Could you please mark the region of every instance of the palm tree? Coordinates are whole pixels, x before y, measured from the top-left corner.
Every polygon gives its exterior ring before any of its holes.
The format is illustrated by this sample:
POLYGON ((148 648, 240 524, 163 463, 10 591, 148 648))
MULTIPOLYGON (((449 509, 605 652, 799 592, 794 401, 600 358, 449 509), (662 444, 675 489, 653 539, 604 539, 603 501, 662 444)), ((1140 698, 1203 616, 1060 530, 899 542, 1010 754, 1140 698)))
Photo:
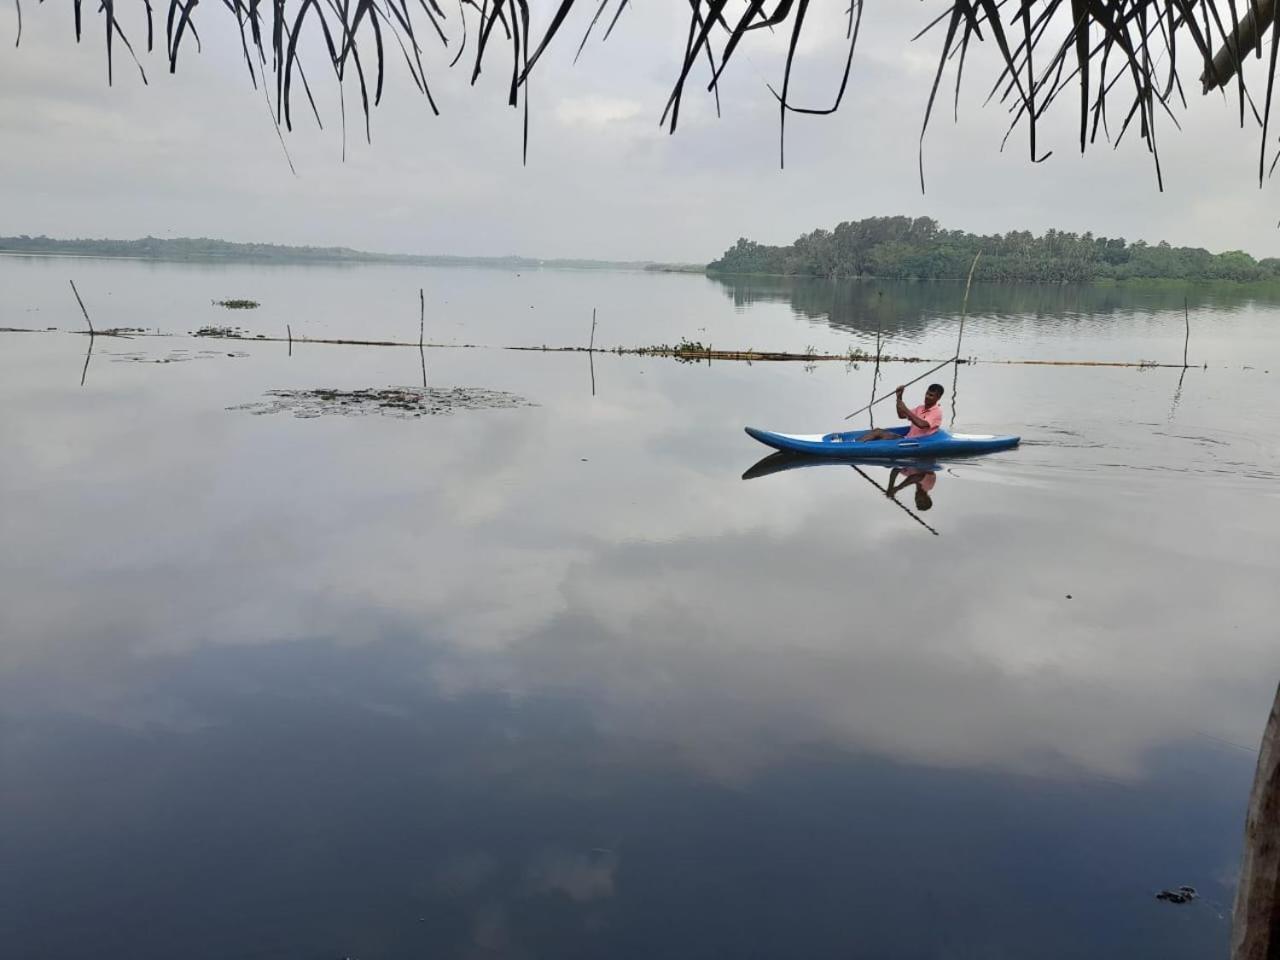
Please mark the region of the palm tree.
MULTIPOLYGON (((920 33, 941 36, 937 66, 926 100, 921 146, 945 75, 952 71, 958 97, 967 55, 973 42, 993 42, 1001 64, 991 92, 1011 113, 1010 131, 1024 129, 1032 163, 1047 158, 1037 148, 1037 123, 1064 95, 1074 91, 1082 152, 1102 136, 1119 142, 1133 124, 1151 152, 1157 180, 1161 179, 1156 130, 1188 104, 1176 67, 1189 54, 1202 64, 1203 91, 1234 86, 1241 124, 1250 116, 1262 130, 1259 177, 1266 173, 1265 147, 1276 67, 1276 44, 1264 69, 1265 92, 1260 105, 1245 82, 1241 65, 1274 21, 1276 0, 932 0, 940 12, 920 33)), ((276 121, 292 127, 294 95, 299 84, 313 112, 316 107, 298 49, 301 36, 319 31, 331 68, 340 82, 354 71, 365 115, 380 102, 389 61, 402 58, 412 83, 438 113, 423 57, 425 44, 457 49, 451 65, 461 62, 470 39, 469 69, 473 83, 488 59, 507 57, 509 104, 525 109, 527 151, 527 99, 521 96, 542 54, 561 37, 578 0, 554 0, 546 27, 537 36, 531 24, 532 0, 458 0, 458 10, 447 13, 437 0, 224 0, 218 13, 234 17, 246 68, 253 83, 273 86, 276 121)), ((838 109, 846 92, 866 0, 848 0, 844 71, 829 103, 813 107, 796 103, 790 89, 791 73, 805 28, 811 29, 811 0, 734 0, 691 0, 681 65, 660 119, 674 133, 685 94, 697 82, 718 98, 719 79, 758 30, 783 31, 790 37, 784 68, 773 93, 779 109, 779 159, 784 160, 786 119, 790 113, 829 114, 838 109)), ((176 72, 182 51, 197 35, 195 14, 198 0, 168 0, 164 10, 164 52, 169 69, 176 72)), ((117 0, 102 0, 99 7, 106 43, 108 82, 112 82, 117 39, 145 78, 145 70, 122 26, 117 0)), ((611 35, 631 0, 599 0, 578 45, 579 52, 595 32, 611 35)), ((156 35, 151 0, 144 0, 147 52, 153 51, 156 35)), ((82 0, 74 0, 76 40, 82 35, 82 0)), ((22 0, 16 0, 21 41, 22 0)))

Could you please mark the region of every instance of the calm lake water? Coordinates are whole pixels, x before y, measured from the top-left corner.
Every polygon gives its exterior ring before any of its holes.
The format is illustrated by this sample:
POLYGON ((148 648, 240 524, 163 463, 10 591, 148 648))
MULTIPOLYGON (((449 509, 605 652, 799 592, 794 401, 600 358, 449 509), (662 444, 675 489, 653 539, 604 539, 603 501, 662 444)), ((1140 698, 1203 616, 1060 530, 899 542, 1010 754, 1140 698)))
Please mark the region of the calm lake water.
MULTIPOLYGON (((717 281, 698 276, 374 267, 216 267, 0 258, 0 326, 57 330, 0 336, 0 944, 19 958, 685 958, 1223 957, 1255 749, 1279 678, 1280 557, 1280 305, 1241 291, 974 288, 962 351, 972 357, 1180 362, 1188 297, 1192 371, 975 364, 942 374, 949 425, 1023 435, 1019 450, 939 466, 926 513, 908 492, 888 501, 885 467, 828 465, 741 479, 768 451, 742 434, 744 424, 804 432, 832 429, 871 397, 873 370, 864 364, 677 363, 669 359, 434 348, 424 354, 428 385, 507 391, 536 405, 419 417, 254 415, 267 390, 421 385, 418 350, 192 339, 200 325, 232 323, 265 335, 416 338, 421 286, 429 342, 488 346, 585 344, 596 307, 598 345, 701 341, 720 349, 872 349, 878 325, 890 354, 943 358, 954 350, 962 286, 717 281), (172 336, 96 340, 90 364, 68 278, 75 278, 97 326, 146 327, 172 336), (1187 883, 1202 897, 1178 907, 1153 895, 1187 883), (256 312, 213 307, 223 296, 262 300, 256 312)), ((881 390, 928 368, 895 363, 882 369, 881 390)))

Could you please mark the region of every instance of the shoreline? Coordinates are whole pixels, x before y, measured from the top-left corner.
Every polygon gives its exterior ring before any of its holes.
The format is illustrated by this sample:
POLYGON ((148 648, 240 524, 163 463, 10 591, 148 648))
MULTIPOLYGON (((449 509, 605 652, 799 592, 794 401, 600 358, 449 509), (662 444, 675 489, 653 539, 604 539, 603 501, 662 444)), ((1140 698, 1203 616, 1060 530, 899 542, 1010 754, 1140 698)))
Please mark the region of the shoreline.
MULTIPOLYGON (((972 282, 977 285, 1008 287, 1017 286, 1047 286, 1056 287, 1089 286, 1118 287, 1135 285, 1156 286, 1209 285, 1239 287, 1280 288, 1280 277, 1270 279, 1236 280, 1225 278, 1180 278, 1156 277, 1100 278, 1062 281, 1030 279, 993 280, 974 277, 972 282)), ((832 277, 810 274, 792 274, 760 273, 706 270, 707 278, 724 280, 743 279, 759 279, 825 281, 833 283, 860 282, 916 284, 939 283, 966 283, 967 277, 888 277, 869 275, 832 277)))
POLYGON ((459 267, 509 270, 514 272, 544 270, 583 272, 697 273, 702 276, 700 271, 669 269, 671 265, 646 262, 617 262, 577 263, 565 260, 538 261, 495 258, 470 258, 397 256, 339 257, 256 257, 251 254, 219 256, 141 256, 117 253, 31 250, 0 248, 0 257, 19 259, 53 259, 117 261, 165 264, 273 266, 375 266, 445 268, 459 267))

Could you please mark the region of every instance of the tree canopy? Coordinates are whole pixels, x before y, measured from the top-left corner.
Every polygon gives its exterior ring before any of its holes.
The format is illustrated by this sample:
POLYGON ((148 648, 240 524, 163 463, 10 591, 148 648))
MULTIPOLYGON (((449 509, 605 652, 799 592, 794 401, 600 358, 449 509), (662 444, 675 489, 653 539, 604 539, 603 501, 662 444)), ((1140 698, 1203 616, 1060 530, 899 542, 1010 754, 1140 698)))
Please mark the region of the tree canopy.
POLYGON ((842 222, 832 230, 818 229, 799 237, 792 245, 772 246, 741 238, 707 269, 712 273, 855 277, 871 276, 889 279, 963 279, 979 250, 982 254, 975 271, 975 279, 990 281, 1054 282, 1143 279, 1258 281, 1280 278, 1280 258, 1258 260, 1240 250, 1214 254, 1202 248, 1175 247, 1163 242, 1156 244, 1053 230, 1037 236, 1026 230, 985 236, 944 229, 932 218, 896 216, 842 222))

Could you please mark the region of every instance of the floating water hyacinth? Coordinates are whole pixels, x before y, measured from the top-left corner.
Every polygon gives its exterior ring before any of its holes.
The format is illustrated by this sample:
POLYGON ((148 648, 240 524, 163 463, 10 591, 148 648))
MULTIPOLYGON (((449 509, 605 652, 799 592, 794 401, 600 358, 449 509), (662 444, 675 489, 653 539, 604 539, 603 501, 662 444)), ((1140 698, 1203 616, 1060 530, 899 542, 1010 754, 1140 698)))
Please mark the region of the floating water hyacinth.
POLYGON ((233 410, 243 410, 259 415, 286 412, 300 418, 312 418, 329 415, 352 416, 379 415, 405 418, 449 414, 457 410, 506 409, 537 406, 532 401, 513 393, 482 388, 464 387, 439 388, 403 387, 390 387, 381 389, 342 390, 326 388, 307 390, 270 390, 266 395, 269 399, 227 408, 233 410))

